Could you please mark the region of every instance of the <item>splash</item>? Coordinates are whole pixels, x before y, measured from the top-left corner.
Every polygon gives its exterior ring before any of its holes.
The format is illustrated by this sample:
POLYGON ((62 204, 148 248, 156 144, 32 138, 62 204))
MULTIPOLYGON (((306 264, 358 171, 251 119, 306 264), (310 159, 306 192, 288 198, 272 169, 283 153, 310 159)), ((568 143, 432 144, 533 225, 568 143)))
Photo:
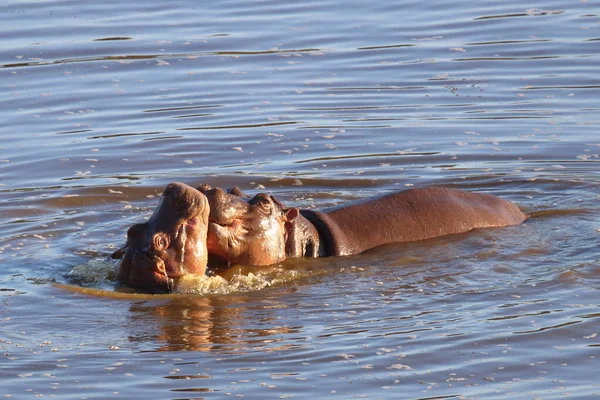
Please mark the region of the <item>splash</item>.
MULTIPOLYGON (((173 294, 214 295, 239 293, 257 291, 276 285, 281 285, 291 282, 296 282, 303 279, 326 273, 324 269, 320 268, 316 270, 305 266, 292 267, 286 264, 255 269, 254 272, 241 271, 229 274, 227 278, 218 275, 212 276, 186 275, 174 281, 173 294)), ((94 258, 85 263, 74 266, 66 276, 71 284, 88 288, 95 288, 104 292, 113 284, 116 264, 105 258, 94 258)))
POLYGON ((220 276, 203 276, 191 275, 185 276, 177 280, 175 284, 174 293, 191 294, 229 294, 256 291, 275 285, 297 280, 306 274, 293 270, 286 270, 282 268, 278 268, 273 271, 262 273, 235 274, 228 280, 220 276))
POLYGON ((76 283, 89 285, 90 284, 96 284, 113 280, 115 275, 115 266, 109 261, 103 258, 95 258, 88 261, 87 263, 74 266, 70 272, 65 275, 70 280, 76 283))

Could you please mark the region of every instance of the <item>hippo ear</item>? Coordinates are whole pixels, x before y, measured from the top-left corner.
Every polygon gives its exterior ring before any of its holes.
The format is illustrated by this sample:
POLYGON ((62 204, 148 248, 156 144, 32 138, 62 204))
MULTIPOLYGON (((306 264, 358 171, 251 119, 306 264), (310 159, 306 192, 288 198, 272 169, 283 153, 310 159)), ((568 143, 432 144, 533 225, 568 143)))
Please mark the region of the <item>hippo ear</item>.
POLYGON ((298 217, 299 213, 299 209, 295 207, 293 207, 283 211, 285 219, 286 222, 290 223, 298 217))
POLYGON ((196 187, 197 190, 201 192, 203 192, 211 190, 212 188, 211 186, 207 184, 202 183, 197 186, 196 187))

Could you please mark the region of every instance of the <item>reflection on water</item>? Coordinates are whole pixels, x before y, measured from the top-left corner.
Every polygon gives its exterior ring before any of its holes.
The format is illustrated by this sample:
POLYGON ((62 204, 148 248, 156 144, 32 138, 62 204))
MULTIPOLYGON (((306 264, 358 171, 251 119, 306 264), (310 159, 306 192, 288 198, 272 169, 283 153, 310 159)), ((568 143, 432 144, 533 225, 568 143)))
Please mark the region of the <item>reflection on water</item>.
MULTIPOLYGON (((131 318, 156 321, 158 330, 153 340, 163 344, 156 351, 213 351, 217 349, 226 353, 277 351, 286 350, 295 347, 286 340, 289 335, 301 334, 302 327, 274 326, 276 319, 269 310, 273 308, 281 309, 287 306, 277 304, 276 299, 261 300, 257 302, 257 298, 238 296, 223 297, 188 297, 173 299, 161 306, 154 303, 133 304, 130 309, 131 318)), ((132 335, 129 339, 133 342, 147 342, 149 339, 147 331, 138 337, 132 335)))
POLYGON ((295 3, 226 1, 200 6, 192 1, 83 3, 71 0, 38 2, 7 0, 0 5, 5 35, 0 53, 0 75, 4 83, 0 151, 0 358, 0 396, 76 398, 270 398, 595 398, 600 394, 597 382, 599 241, 598 41, 598 13, 594 2, 517 3, 428 2, 327 2, 307 0, 295 3), (531 218, 521 226, 379 248, 354 257, 290 261, 267 268, 240 268, 215 277, 180 281, 177 295, 153 296, 136 294, 112 283, 113 265, 107 261, 115 246, 121 246, 126 228, 151 216, 162 189, 172 180, 273 193, 286 204, 307 208, 323 208, 376 194, 433 184, 495 194, 516 202, 531 218))

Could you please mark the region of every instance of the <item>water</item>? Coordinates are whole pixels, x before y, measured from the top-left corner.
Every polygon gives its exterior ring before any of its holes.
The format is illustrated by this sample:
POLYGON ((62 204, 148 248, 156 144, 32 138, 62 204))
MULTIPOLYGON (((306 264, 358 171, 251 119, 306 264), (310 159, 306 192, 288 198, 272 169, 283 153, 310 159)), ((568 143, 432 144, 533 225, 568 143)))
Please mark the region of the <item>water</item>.
POLYGON ((0 201, 0 396, 12 398, 50 397, 63 399, 148 398, 194 399, 243 398, 504 399, 598 398, 599 286, 600 193, 599 76, 600 13, 594 1, 504 2, 242 2, 99 2, 7 0, 0 7, 3 30, 1 48, 0 201), (515 202, 533 217, 523 225, 382 248, 354 257, 288 261, 281 266, 245 269, 244 274, 185 282, 176 295, 152 296, 116 292, 108 255, 123 242, 127 227, 150 216, 161 191, 171 181, 268 191, 290 205, 319 208, 393 190, 436 184, 499 195, 515 202))

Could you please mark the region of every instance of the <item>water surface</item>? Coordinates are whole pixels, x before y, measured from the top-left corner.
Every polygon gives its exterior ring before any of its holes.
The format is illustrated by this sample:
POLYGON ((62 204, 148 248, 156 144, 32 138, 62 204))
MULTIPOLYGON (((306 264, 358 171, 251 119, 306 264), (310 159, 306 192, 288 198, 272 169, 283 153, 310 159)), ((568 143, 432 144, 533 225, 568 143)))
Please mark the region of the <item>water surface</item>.
POLYGON ((301 2, 241 1, 99 2, 7 0, 0 7, 3 31, 0 49, 1 106, 0 143, 0 396, 12 398, 50 397, 67 399, 146 398, 197 399, 244 398, 503 399, 595 398, 600 395, 598 380, 600 192, 599 77, 600 14, 594 1, 504 2, 301 2), (523 226, 486 230, 410 244, 388 245, 359 256, 293 261, 240 276, 190 283, 176 296, 147 296, 116 293, 108 255, 124 241, 127 227, 151 215, 162 189, 171 181, 267 191, 293 206, 317 208, 398 190, 435 184, 498 195, 515 202, 532 217, 523 226))

